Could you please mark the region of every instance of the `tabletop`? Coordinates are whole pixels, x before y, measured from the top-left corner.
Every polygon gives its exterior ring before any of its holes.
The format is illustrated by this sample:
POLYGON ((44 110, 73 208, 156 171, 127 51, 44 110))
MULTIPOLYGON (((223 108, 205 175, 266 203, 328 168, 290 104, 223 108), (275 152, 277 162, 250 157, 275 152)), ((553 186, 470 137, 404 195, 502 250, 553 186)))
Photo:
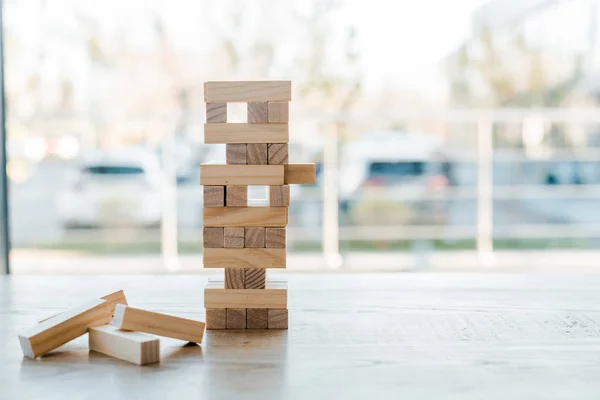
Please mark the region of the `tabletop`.
POLYGON ((201 346, 161 338, 161 364, 139 367, 88 350, 85 336, 69 343, 46 356, 35 360, 23 358, 17 339, 18 332, 35 323, 38 319, 116 289, 124 289, 131 306, 203 320, 202 289, 208 278, 204 275, 93 276, 22 276, 0 277, 0 399, 56 398, 61 399, 183 399, 187 398, 232 399, 398 399, 402 398, 433 399, 598 399, 600 389, 600 275, 531 275, 488 273, 401 273, 393 274, 286 274, 289 284, 290 329, 286 331, 229 332, 208 330, 201 346))

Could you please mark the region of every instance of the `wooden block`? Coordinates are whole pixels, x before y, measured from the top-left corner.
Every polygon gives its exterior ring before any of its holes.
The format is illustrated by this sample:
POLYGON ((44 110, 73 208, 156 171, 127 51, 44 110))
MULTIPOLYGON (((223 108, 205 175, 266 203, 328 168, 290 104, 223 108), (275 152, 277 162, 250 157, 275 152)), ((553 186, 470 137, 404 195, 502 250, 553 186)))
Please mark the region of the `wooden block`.
POLYGON ((237 164, 246 165, 246 144, 226 144, 226 164, 237 164))
POLYGON ((209 282, 204 291, 204 303, 206 308, 273 308, 282 309, 287 308, 287 283, 283 282, 274 282, 268 281, 265 289, 224 289, 224 282, 209 282))
POLYGON ((247 329, 268 329, 268 309, 247 309, 247 329))
POLYGON ((249 248, 265 248, 265 227, 245 227, 245 231, 244 238, 245 242, 244 247, 249 248))
POLYGON ((265 244, 266 248, 279 248, 283 249, 286 248, 286 228, 281 227, 273 228, 265 228, 265 239, 266 237, 265 244))
POLYGON ((203 189, 204 203, 204 207, 221 207, 225 206, 225 186, 204 186, 203 189))
POLYGON ((316 168, 315 164, 284 164, 284 184, 316 184, 316 168))
POLYGON ((217 330, 226 329, 226 309, 206 309, 206 330, 217 330))
POLYGON ((243 269, 237 268, 224 268, 225 286, 226 289, 244 289, 245 285, 245 273, 243 269))
POLYGON ((222 249, 212 248, 206 248, 203 253, 203 260, 204 268, 286 268, 286 249, 272 248, 226 248, 222 249))
POLYGON ((245 268, 244 271, 245 276, 244 287, 246 289, 266 289, 266 269, 245 268))
POLYGON ((270 143, 268 146, 268 158, 267 163, 273 165, 288 164, 289 160, 288 151, 288 144, 270 143))
POLYGON ((267 151, 268 147, 266 143, 248 143, 247 146, 247 153, 246 157, 247 161, 247 164, 252 165, 267 165, 267 151))
POLYGON ((287 226, 288 221, 288 207, 211 207, 203 209, 204 226, 211 227, 245 227, 252 226, 275 227, 287 226))
POLYGON ((89 349, 119 359, 139 365, 145 365, 159 362, 160 358, 160 342, 158 338, 138 332, 124 331, 110 325, 89 328, 89 349))
POLYGON ((244 248, 244 227, 224 227, 224 248, 244 248))
POLYGON ((110 320, 112 316, 111 304, 105 300, 99 299, 95 299, 77 307, 72 308, 46 320, 26 330, 19 335, 19 340, 23 353, 26 357, 33 358, 43 355, 76 338, 86 333, 90 327, 98 326, 107 324, 110 320))
POLYGON ((215 164, 202 164, 200 172, 200 183, 203 185, 280 185, 284 184, 284 165, 237 165, 215 164))
POLYGON ((224 248, 224 227, 203 227, 203 248, 224 248))
POLYGON ((226 207, 247 207, 248 201, 248 190, 247 186, 243 185, 227 185, 226 188, 226 207))
POLYGON ((224 101, 219 103, 206 103, 206 119, 207 123, 227 123, 227 105, 224 101))
POLYGON ((268 103, 268 119, 269 123, 289 123, 289 102, 285 101, 286 102, 278 102, 272 101, 268 103))
POLYGON ((268 309, 268 329, 288 329, 288 309, 268 309))
POLYGON ((269 123, 268 114, 268 102, 248 102, 247 107, 247 119, 248 123, 269 123))
POLYGON ((269 206, 280 207, 288 207, 290 204, 290 189, 289 185, 279 185, 275 186, 268 186, 269 196, 269 206))
POLYGON ((226 329, 246 329, 246 309, 242 308, 227 308, 226 313, 226 329))
MULTIPOLYGON (((111 315, 114 314, 114 310, 117 304, 123 304, 128 305, 127 300, 123 290, 119 290, 110 294, 103 296, 99 298, 108 302, 110 306, 111 310, 111 315)), ((43 322, 60 314, 60 313, 47 317, 46 317, 38 321, 38 323, 43 322)))
POLYGON ((173 316, 130 307, 122 305, 117 305, 113 319, 112 324, 120 329, 134 331, 143 332, 187 341, 201 344, 204 332, 205 323, 203 322, 173 316))
POLYGON ((289 124, 251 123, 228 123, 224 124, 212 123, 210 124, 205 124, 204 131, 204 140, 206 144, 224 144, 257 143, 289 143, 289 124))
POLYGON ((267 101, 291 101, 291 81, 212 81, 204 83, 204 98, 205 102, 244 102, 267 101))

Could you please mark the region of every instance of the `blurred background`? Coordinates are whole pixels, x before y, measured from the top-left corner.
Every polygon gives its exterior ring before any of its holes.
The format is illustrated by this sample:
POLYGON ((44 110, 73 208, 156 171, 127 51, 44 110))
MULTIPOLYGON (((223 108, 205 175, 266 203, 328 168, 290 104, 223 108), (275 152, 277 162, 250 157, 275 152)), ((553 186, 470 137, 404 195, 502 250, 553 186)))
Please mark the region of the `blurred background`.
MULTIPOLYGON (((201 271, 202 231, 202 190, 198 179, 199 163, 224 161, 224 145, 203 145, 203 81, 292 79, 290 162, 316 162, 318 185, 293 187, 288 241, 290 269, 404 270, 482 268, 595 268, 600 242, 600 12, 598 0, 475 0, 367 1, 334 0, 274 1, 4 0, 5 82, 12 272, 136 272, 201 271)), ((229 105, 230 122, 244 122, 246 105, 229 105)))

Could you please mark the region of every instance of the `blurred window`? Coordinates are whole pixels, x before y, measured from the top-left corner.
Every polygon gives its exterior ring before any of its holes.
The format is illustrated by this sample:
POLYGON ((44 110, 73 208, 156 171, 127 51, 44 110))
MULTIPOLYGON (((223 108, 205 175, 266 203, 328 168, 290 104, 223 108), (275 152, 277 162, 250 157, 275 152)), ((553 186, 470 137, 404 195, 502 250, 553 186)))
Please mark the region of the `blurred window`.
POLYGON ((89 166, 84 169, 83 172, 88 174, 99 175, 139 175, 144 173, 143 169, 139 167, 119 166, 89 166))

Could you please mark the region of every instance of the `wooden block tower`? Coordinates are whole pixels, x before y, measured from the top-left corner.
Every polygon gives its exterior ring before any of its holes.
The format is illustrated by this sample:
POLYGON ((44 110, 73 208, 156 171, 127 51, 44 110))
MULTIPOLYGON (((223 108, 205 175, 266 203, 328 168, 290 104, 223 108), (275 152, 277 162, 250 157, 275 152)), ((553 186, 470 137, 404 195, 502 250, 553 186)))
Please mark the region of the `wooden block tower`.
POLYGON ((201 183, 204 187, 204 205, 203 258, 204 268, 224 268, 224 281, 209 282, 204 293, 207 329, 288 329, 287 285, 285 281, 270 281, 266 279, 266 268, 286 268, 286 229, 290 199, 290 184, 315 184, 315 164, 288 164, 289 118, 289 102, 291 98, 291 81, 240 81, 235 82, 205 82, 204 89, 207 117, 204 132, 205 144, 226 144, 226 165, 205 164, 201 165, 201 183), (227 105, 230 101, 247 103, 248 123, 227 123, 227 105), (268 200, 263 204, 248 204, 248 185, 268 186, 268 200))

